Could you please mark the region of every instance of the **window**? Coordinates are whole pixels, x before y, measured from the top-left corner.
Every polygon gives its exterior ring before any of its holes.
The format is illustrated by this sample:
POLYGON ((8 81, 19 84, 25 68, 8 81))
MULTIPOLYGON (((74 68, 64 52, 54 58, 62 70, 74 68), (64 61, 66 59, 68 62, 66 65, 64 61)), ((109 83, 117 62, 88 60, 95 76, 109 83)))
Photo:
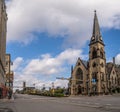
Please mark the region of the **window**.
POLYGON ((113 83, 113 76, 112 78, 112 85, 113 83))
POLYGON ((104 51, 102 47, 100 50, 100 56, 103 60, 104 56, 104 51))
POLYGON ((82 80, 83 80, 83 72, 81 68, 78 68, 76 75, 76 78, 82 80))
POLYGON ((93 49, 92 56, 93 60, 95 58, 97 58, 97 51, 94 47, 93 49))
POLYGON ((103 58, 103 53, 104 52, 100 51, 100 58, 104 59, 103 58))
POLYGON ((87 79, 86 77, 87 81, 89 78, 89 74, 87 74, 87 79))
POLYGON ((114 70, 113 73, 114 74, 115 74, 114 70))
POLYGON ((92 66, 95 67, 96 67, 96 63, 94 61, 92 66))
POLYGON ((77 68, 79 69, 76 71, 76 76, 77 82, 76 80, 77 84, 79 84, 83 83, 82 79, 83 81, 83 72, 81 68, 77 68))
POLYGON ((97 73, 95 72, 93 73, 92 74, 92 79, 95 79, 97 82, 97 73))
POLYGON ((79 61, 78 66, 80 66, 80 62, 79 61))

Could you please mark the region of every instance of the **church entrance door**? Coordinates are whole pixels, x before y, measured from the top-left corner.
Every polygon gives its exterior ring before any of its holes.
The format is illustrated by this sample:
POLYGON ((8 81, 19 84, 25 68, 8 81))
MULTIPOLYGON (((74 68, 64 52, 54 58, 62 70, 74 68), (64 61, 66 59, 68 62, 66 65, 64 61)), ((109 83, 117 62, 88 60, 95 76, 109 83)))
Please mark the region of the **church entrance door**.
POLYGON ((80 85, 78 85, 78 94, 82 94, 82 89, 80 85))

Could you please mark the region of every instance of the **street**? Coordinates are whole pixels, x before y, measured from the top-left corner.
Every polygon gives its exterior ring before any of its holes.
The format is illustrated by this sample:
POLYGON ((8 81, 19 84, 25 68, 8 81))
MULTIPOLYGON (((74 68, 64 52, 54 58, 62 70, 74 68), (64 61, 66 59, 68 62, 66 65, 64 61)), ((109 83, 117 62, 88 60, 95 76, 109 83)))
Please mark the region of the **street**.
POLYGON ((94 96, 90 97, 86 96, 72 96, 63 98, 47 97, 40 96, 28 95, 16 94, 15 99, 7 100, 9 99, 0 100, 0 112, 54 112, 90 112, 120 112, 120 95, 110 96, 112 95, 104 96, 94 96))

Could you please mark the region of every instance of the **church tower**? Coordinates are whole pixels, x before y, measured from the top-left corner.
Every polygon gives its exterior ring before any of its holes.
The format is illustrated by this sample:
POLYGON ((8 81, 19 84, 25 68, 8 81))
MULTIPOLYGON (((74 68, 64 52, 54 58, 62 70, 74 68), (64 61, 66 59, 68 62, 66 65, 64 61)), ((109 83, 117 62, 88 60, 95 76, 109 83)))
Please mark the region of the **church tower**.
POLYGON ((100 31, 100 29, 97 17, 96 11, 95 10, 94 15, 93 31, 89 46, 89 92, 93 94, 102 94, 106 92, 106 69, 105 71, 106 64, 106 60, 104 48, 105 47, 100 31))

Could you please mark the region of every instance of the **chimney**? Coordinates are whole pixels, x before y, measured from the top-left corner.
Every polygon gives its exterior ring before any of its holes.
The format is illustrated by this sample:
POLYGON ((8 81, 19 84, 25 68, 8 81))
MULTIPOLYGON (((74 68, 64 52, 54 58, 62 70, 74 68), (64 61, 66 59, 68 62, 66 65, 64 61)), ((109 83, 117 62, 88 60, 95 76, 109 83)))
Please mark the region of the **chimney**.
POLYGON ((113 57, 113 64, 115 67, 115 57, 113 57))

